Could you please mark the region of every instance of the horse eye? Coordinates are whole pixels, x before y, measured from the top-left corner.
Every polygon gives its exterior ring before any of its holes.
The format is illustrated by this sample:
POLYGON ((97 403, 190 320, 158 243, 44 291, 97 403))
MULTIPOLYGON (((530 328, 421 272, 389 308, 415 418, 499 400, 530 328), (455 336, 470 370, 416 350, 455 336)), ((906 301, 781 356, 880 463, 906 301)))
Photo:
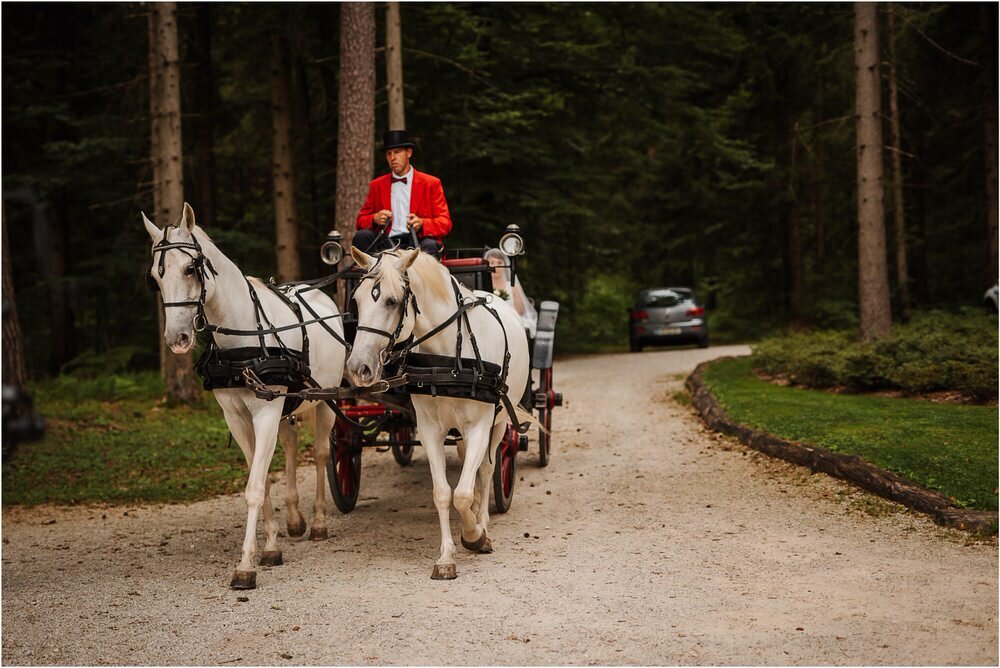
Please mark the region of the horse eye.
POLYGON ((192 264, 187 266, 185 269, 184 274, 188 276, 193 275, 195 271, 195 266, 192 262, 192 264))
POLYGON ((398 304, 397 300, 393 298, 389 298, 386 302, 386 306, 390 307, 394 307, 398 304))

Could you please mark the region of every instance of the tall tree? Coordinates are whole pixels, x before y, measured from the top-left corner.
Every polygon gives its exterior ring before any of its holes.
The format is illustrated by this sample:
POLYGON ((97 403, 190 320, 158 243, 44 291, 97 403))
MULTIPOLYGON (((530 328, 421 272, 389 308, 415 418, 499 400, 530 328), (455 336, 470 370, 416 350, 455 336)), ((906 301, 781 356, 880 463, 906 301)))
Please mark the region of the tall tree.
POLYGON ((373 4, 360 2, 345 2, 340 5, 340 64, 337 167, 336 182, 335 228, 343 235, 345 247, 349 247, 353 238, 356 216, 363 203, 374 168, 375 96, 375 18, 373 4))
POLYGON ((405 110, 403 78, 401 21, 400 16, 400 3, 396 1, 387 2, 386 13, 386 67, 389 115, 389 129, 405 129, 405 110))
POLYGON ((273 195, 274 199, 277 272, 280 281, 297 280, 301 278, 298 244, 298 226, 295 197, 294 172, 294 162, 292 150, 292 119, 290 49, 287 38, 275 34, 272 38, 272 62, 271 66, 273 151, 273 195))
POLYGON ((858 275, 861 339, 870 341, 886 337, 891 332, 891 311, 889 293, 883 199, 883 190, 881 86, 877 12, 875 3, 863 2, 854 4, 854 31, 856 83, 858 235, 858 275))
POLYGON ((896 260, 896 276, 900 311, 904 320, 908 319, 908 310, 910 305, 909 282, 909 273, 907 267, 907 250, 905 216, 903 193, 902 146, 900 126, 900 112, 898 98, 898 74, 896 44, 895 15, 897 4, 886 5, 886 12, 888 20, 890 119, 892 170, 893 202, 896 260))
POLYGON ((196 8, 192 45, 195 69, 194 101, 197 108, 197 143, 195 151, 196 196, 195 205, 199 222, 203 226, 212 226, 216 221, 215 209, 216 203, 215 186, 215 140, 216 94, 212 63, 212 3, 200 2, 196 8))
POLYGON ((2 370, 4 384, 24 387, 26 379, 20 322, 18 316, 14 287, 7 222, 6 207, 4 207, 2 217, 2 299, 3 303, 2 330, 3 354, 2 370))
POLYGON ((998 74, 997 57, 997 7, 985 3, 981 8, 981 21, 984 34, 983 65, 985 72, 985 97, 984 101, 985 115, 984 123, 985 137, 985 181, 987 238, 989 261, 987 279, 996 282, 998 274, 998 170, 997 149, 998 117, 997 80, 998 74))
MULTIPOLYGON (((176 2, 164 2, 149 4, 151 157, 153 167, 155 219, 162 225, 173 225, 180 220, 181 208, 184 202, 180 91, 180 76, 176 2)), ((193 366, 191 353, 175 354, 168 350, 161 336, 160 341, 161 370, 165 381, 168 401, 190 403, 196 400, 200 394, 193 366)), ((160 334, 163 330, 162 300, 160 301, 160 334)))

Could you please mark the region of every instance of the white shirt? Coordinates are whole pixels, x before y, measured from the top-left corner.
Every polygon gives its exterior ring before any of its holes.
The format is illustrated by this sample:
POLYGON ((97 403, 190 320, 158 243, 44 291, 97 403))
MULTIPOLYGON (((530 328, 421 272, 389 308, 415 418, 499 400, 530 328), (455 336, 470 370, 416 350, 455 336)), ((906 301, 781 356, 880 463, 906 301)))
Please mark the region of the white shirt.
POLYGON ((406 183, 396 182, 391 182, 391 193, 392 223, 389 236, 408 235, 409 231, 406 224, 410 211, 410 205, 414 171, 411 165, 409 172, 401 176, 391 174, 391 178, 407 178, 406 183))

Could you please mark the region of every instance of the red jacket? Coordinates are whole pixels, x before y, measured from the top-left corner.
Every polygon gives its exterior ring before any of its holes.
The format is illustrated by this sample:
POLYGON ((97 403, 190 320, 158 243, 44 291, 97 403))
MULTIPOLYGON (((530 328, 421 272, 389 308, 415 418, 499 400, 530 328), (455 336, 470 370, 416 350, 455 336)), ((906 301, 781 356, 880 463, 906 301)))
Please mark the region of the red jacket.
MULTIPOLYGON (((423 224, 418 233, 420 237, 432 237, 440 240, 452 230, 452 222, 440 179, 431 175, 419 172, 414 168, 412 172, 413 181, 411 191, 410 212, 421 218, 423 224)), ((356 222, 356 229, 373 229, 373 217, 376 212, 384 209, 391 210, 391 172, 375 179, 370 182, 367 198, 358 215, 356 222)))

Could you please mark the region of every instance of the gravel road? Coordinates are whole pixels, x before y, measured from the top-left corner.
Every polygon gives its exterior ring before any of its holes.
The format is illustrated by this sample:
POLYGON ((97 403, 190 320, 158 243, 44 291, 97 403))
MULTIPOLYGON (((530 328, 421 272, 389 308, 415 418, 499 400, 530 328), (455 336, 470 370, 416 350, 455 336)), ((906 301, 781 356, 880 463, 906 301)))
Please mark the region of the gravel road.
MULTIPOLYGON (((238 494, 183 506, 3 508, 2 583, 2 664, 319 665, 415 664, 508 665, 570 664, 998 665, 998 556, 996 540, 977 540, 832 479, 766 457, 705 429, 691 410, 672 398, 696 364, 711 357, 747 353, 742 346, 569 358, 556 362, 555 383, 567 401, 554 417, 553 459, 548 468, 538 468, 535 444, 518 458, 518 480, 510 513, 492 517, 493 555, 457 552, 458 580, 442 582, 429 579, 439 544, 426 461, 418 448, 412 467, 398 468, 390 454, 366 450, 358 509, 344 517, 329 503, 330 539, 323 542, 282 540, 286 565, 258 570, 258 590, 234 593, 227 585, 238 558, 246 509, 238 494)), ((311 466, 300 469, 302 499, 312 494, 311 466)), ((457 479, 457 453, 450 451, 449 477, 457 479)), ((276 476, 274 499, 281 499, 281 478, 276 476)))

